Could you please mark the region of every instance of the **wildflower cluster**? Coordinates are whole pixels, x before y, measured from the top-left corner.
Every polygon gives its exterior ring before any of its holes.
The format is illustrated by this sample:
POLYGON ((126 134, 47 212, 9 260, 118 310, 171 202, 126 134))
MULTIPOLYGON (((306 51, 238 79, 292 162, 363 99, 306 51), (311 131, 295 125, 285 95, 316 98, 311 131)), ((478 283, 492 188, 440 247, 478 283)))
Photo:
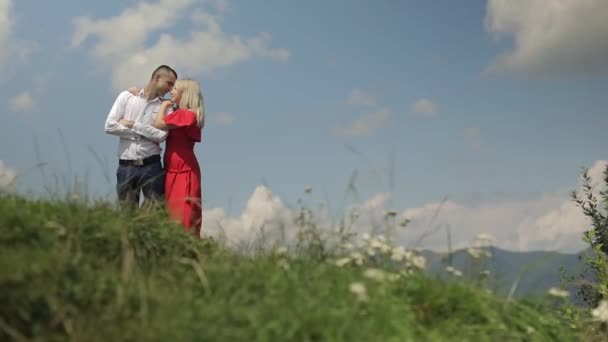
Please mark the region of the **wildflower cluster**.
POLYGON ((372 236, 366 233, 362 235, 362 238, 355 244, 348 242, 343 243, 338 250, 339 257, 334 261, 337 266, 342 267, 349 265, 376 267, 394 271, 403 275, 408 275, 414 272, 424 270, 427 265, 427 259, 413 250, 408 250, 401 246, 397 246, 383 235, 378 235, 372 236))

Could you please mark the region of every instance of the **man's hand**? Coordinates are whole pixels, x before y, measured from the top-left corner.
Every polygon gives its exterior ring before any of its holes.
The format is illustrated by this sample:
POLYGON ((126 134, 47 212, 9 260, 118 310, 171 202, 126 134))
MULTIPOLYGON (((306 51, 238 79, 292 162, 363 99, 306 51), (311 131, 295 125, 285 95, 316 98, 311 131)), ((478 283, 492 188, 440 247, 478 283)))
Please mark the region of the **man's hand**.
POLYGON ((121 119, 119 120, 119 124, 120 124, 128 128, 133 128, 134 123, 135 122, 131 120, 121 119))
POLYGON ((133 86, 133 87, 128 88, 128 92, 132 94, 133 95, 138 95, 141 90, 137 87, 133 86))

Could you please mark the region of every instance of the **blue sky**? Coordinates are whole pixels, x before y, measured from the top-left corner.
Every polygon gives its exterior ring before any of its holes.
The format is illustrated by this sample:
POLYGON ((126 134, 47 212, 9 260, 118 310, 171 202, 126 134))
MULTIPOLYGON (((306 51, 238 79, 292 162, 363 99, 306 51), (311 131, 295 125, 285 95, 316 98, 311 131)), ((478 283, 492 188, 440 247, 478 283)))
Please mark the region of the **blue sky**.
MULTIPOLYGON (((166 63, 175 67, 180 76, 200 80, 206 100, 207 120, 202 143, 195 148, 202 167, 205 208, 223 208, 225 217, 243 217, 258 185, 266 186, 286 206, 294 205, 306 187, 312 186, 315 200, 327 200, 336 212, 346 207, 344 196, 350 177, 356 169, 360 203, 377 200, 380 207, 405 213, 414 209, 431 208, 446 195, 457 208, 464 208, 452 222, 458 222, 476 208, 532 207, 550 197, 537 211, 517 210, 514 224, 524 230, 526 220, 537 222, 558 210, 557 226, 569 221, 573 208, 563 209, 568 191, 576 187, 580 169, 606 159, 608 116, 606 42, 608 27, 601 18, 608 13, 606 2, 550 1, 471 0, 465 5, 452 1, 248 1, 196 0, 107 2, 65 0, 55 4, 29 0, 0 0, 0 86, 6 98, 2 105, 5 120, 0 129, 0 158, 5 168, 15 171, 19 191, 40 193, 53 175, 67 179, 87 176, 89 191, 96 197, 114 196, 117 139, 103 133, 103 123, 116 95, 129 84, 143 86, 156 65, 166 63), (49 180, 30 168, 37 163, 35 140, 49 180), (93 150, 106 162, 99 164, 89 151, 93 150)), ((558 229, 561 243, 548 237, 523 237, 522 232, 510 234, 505 248, 573 250, 581 246, 564 242, 582 230, 578 222, 558 229)), ((471 231, 463 228, 463 242, 475 233, 493 229, 464 219, 462 225, 480 225, 471 231)))

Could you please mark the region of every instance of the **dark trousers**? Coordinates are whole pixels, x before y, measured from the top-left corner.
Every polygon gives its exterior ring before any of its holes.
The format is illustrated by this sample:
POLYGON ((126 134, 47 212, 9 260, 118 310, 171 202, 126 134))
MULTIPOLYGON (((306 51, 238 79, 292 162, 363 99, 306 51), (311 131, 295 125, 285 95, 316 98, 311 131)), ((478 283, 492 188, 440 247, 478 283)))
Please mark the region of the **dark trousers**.
POLYGON ((164 194, 165 172, 161 164, 160 155, 145 158, 142 162, 138 163, 131 161, 120 160, 117 172, 117 192, 119 201, 132 204, 136 207, 139 207, 140 197, 140 191, 143 192, 144 199, 144 203, 150 202, 155 202, 164 200, 164 194))

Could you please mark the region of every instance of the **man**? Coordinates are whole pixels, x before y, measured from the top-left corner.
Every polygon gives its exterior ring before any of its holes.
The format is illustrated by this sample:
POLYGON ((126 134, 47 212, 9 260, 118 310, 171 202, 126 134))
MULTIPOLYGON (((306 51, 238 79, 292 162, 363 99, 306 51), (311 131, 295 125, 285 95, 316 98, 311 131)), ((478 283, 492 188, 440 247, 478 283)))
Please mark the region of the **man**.
POLYGON ((105 132, 119 137, 118 153, 119 163, 117 174, 117 192, 119 200, 139 206, 140 196, 140 191, 143 192, 144 200, 162 200, 164 193, 164 182, 165 178, 160 156, 161 150, 160 143, 166 139, 168 133, 153 126, 163 98, 172 89, 177 79, 177 73, 170 67, 166 65, 161 65, 153 72, 150 80, 145 88, 140 91, 138 95, 133 95, 127 91, 121 92, 115 101, 105 123, 105 132))

